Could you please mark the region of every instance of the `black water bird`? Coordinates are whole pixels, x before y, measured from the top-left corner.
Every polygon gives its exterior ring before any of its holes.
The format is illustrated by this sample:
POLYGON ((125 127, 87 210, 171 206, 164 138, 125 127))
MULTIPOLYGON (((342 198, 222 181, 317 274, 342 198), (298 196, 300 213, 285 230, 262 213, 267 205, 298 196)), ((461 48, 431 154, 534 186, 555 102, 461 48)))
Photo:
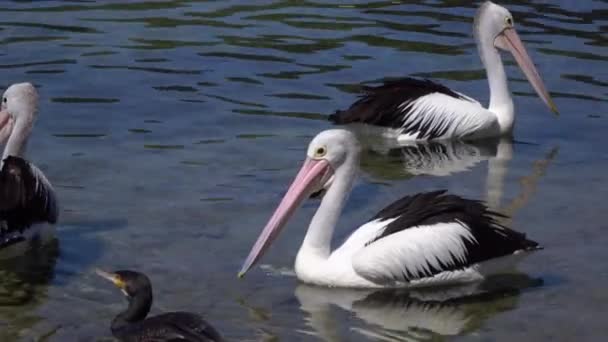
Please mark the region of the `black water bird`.
POLYGON ((167 341, 176 342, 181 341, 204 342, 214 342, 225 341, 216 330, 199 315, 187 312, 170 312, 147 318, 153 301, 152 287, 149 279, 144 273, 128 270, 120 270, 112 273, 97 269, 96 274, 110 281, 124 293, 129 303, 128 308, 113 319, 111 326, 112 335, 119 340, 126 342, 156 342, 167 341))

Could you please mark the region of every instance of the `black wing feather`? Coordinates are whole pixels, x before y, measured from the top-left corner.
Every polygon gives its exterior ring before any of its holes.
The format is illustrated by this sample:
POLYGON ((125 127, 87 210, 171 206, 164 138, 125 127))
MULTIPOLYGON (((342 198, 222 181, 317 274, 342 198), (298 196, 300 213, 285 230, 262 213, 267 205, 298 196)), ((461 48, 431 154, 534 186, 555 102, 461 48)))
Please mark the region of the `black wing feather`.
POLYGON ((129 325, 120 331, 116 332, 116 337, 122 340, 129 341, 143 341, 166 342, 171 341, 176 342, 180 341, 201 342, 220 342, 224 341, 220 334, 208 323, 199 315, 187 312, 170 312, 148 318, 143 321, 129 325))
POLYGON ((469 99, 438 83, 425 79, 406 78, 385 81, 382 85, 375 87, 363 87, 363 93, 359 99, 346 110, 336 112, 329 116, 329 120, 336 124, 343 124, 360 123, 395 128, 404 128, 406 132, 420 132, 420 136, 428 136, 432 139, 443 135, 448 127, 448 121, 430 128, 430 123, 421 124, 421 120, 413 123, 407 127, 403 127, 404 120, 409 113, 403 110, 404 104, 410 103, 424 96, 435 93, 440 93, 458 99, 469 99))
POLYGON ((0 223, 3 223, 9 231, 22 231, 27 228, 36 223, 47 222, 53 224, 57 222, 58 218, 58 212, 57 201, 53 190, 50 184, 40 170, 22 158, 10 156, 4 160, 2 168, 0 171, 0 223))
MULTIPOLYGON (((379 212, 371 220, 384 220, 397 218, 385 227, 383 232, 365 245, 371 244, 398 232, 418 226, 430 226, 440 223, 460 222, 469 228, 476 241, 463 240, 467 254, 465 261, 460 261, 452 255, 453 265, 441 264, 439 269, 435 269, 429 264, 427 277, 445 271, 460 269, 470 265, 491 259, 512 254, 517 251, 540 249, 539 244, 526 238, 526 235, 499 224, 497 220, 507 216, 490 210, 480 201, 465 199, 455 195, 446 194, 445 190, 423 193, 407 196, 393 203, 379 212)), ((419 278, 420 277, 406 272, 403 276, 406 280, 419 278)))

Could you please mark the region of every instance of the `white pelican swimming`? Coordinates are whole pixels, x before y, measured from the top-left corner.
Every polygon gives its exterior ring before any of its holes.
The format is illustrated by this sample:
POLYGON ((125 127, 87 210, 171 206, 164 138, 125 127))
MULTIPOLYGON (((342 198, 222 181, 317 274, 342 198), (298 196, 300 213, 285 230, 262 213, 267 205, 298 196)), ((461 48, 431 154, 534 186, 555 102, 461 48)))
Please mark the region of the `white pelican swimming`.
POLYGON ((331 252, 331 237, 358 170, 360 147, 353 133, 346 130, 336 129, 322 132, 313 139, 308 148, 305 162, 286 194, 259 237, 242 267, 239 276, 243 276, 261 256, 276 237, 300 203, 311 194, 326 190, 318 209, 311 222, 295 261, 295 272, 300 281, 321 286, 358 288, 409 287, 444 284, 463 283, 481 280, 488 275, 513 272, 513 265, 529 252, 539 248, 536 242, 527 239, 524 235, 501 225, 496 221, 501 215, 489 210, 480 202, 466 199, 439 191, 418 194, 402 198, 382 210, 369 221, 354 231, 340 247, 331 252))
POLYGON ((0 165, 0 250, 28 241, 48 232, 46 224, 53 224, 57 222, 58 216, 57 200, 53 188, 40 169, 23 158, 25 153, 27 142, 36 119, 38 107, 38 95, 34 86, 29 83, 12 84, 3 94, 0 113, 0 144, 5 144, 0 165))
POLYGON ((527 78, 539 96, 552 111, 557 113, 557 109, 546 89, 540 76, 516 32, 513 17, 507 9, 488 1, 481 5, 474 19, 474 33, 481 59, 485 67, 490 89, 490 101, 487 109, 474 99, 431 81, 406 78, 386 82, 379 87, 366 87, 361 98, 345 111, 338 111, 329 117, 335 124, 367 124, 382 127, 383 136, 396 137, 399 141, 449 139, 473 139, 511 135, 514 124, 514 106, 503 64, 498 49, 510 51, 527 78))

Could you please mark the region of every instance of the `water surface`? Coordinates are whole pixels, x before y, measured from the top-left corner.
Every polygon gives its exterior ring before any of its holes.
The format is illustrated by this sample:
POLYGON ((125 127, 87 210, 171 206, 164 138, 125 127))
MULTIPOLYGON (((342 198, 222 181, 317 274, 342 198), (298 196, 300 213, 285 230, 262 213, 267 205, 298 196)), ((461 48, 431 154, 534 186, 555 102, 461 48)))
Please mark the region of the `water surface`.
POLYGON ((0 86, 28 79, 40 89, 41 111, 29 148, 29 157, 44 170, 57 189, 62 206, 58 245, 2 266, 0 290, 0 341, 74 341, 109 340, 109 320, 126 305, 119 292, 92 274, 93 267, 141 269, 152 277, 156 299, 154 312, 182 309, 201 312, 231 340, 282 341, 317 340, 337 341, 488 340, 600 340, 606 336, 608 213, 604 205, 608 195, 608 3, 604 1, 508 1, 520 34, 562 113, 557 119, 549 113, 510 58, 506 58, 517 110, 516 143, 475 149, 484 156, 461 171, 439 176, 411 175, 405 153, 378 148, 365 150, 362 177, 350 198, 337 234, 341 237, 390 202, 407 193, 445 188, 464 196, 482 199, 514 216, 508 223, 546 246, 520 267, 528 277, 524 285, 488 298, 442 303, 390 294, 334 293, 299 285, 294 278, 273 270, 290 269, 316 201, 308 202, 262 262, 267 268, 256 268, 240 281, 235 276, 251 245, 302 161, 308 140, 329 125, 325 116, 354 102, 359 84, 408 75, 432 78, 487 103, 487 85, 470 30, 476 5, 466 1, 176 1, 93 2, 75 1, 1 2, 0 7, 0 86))

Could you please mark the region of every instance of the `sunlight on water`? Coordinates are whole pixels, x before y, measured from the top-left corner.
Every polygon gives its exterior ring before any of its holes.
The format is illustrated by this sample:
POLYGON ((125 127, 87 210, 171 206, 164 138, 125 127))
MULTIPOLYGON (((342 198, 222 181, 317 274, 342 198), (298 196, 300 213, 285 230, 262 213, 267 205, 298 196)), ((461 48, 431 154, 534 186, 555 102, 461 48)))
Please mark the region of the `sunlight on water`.
POLYGON ((608 153, 605 148, 608 129, 608 4, 604 1, 508 1, 519 32, 562 114, 557 120, 545 108, 510 57, 505 58, 517 109, 515 141, 397 147, 369 138, 362 156, 362 175, 345 209, 336 242, 387 204, 408 193, 445 188, 464 196, 480 199, 514 217, 506 222, 545 246, 521 267, 526 274, 504 292, 463 300, 447 301, 444 293, 419 293, 336 291, 299 285, 293 276, 293 262, 306 226, 319 201, 309 200, 258 267, 240 281, 235 276, 250 247, 301 164, 308 142, 317 132, 330 126, 326 116, 353 103, 362 84, 372 85, 386 79, 409 75, 434 79, 487 104, 488 87, 471 31, 476 5, 466 1, 159 1, 115 2, 3 1, 0 5, 0 86, 28 80, 39 88, 42 105, 29 147, 29 156, 56 186, 62 210, 58 246, 0 264, 0 341, 73 341, 110 340, 110 320, 127 304, 119 293, 98 280, 92 269, 139 269, 151 276, 155 294, 154 313, 171 310, 199 311, 231 341, 432 341, 454 336, 475 340, 601 340, 608 332, 605 322, 608 276, 606 270, 608 153), (435 156, 433 167, 422 169, 431 155, 435 156))

